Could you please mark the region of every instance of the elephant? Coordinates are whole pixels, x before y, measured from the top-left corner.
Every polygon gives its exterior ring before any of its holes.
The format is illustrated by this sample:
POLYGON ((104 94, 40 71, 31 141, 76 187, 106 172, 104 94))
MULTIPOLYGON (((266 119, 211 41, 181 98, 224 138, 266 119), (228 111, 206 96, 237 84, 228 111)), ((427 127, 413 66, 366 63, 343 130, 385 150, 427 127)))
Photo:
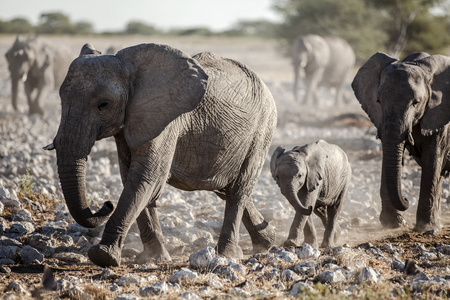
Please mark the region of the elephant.
POLYGON ((450 127, 450 85, 447 80, 450 76, 450 58, 442 55, 430 55, 423 52, 412 54, 401 61, 384 53, 378 52, 371 57, 358 71, 352 83, 353 90, 362 108, 367 114, 377 129, 377 138, 381 139, 383 154, 382 163, 380 193, 382 208, 379 219, 382 225, 387 228, 399 228, 406 224, 401 212, 406 210, 409 206, 409 202, 402 194, 401 179, 404 150, 407 149, 416 162, 421 166, 422 172, 415 226, 413 230, 420 232, 431 230, 437 230, 441 229, 440 214, 440 200, 444 176, 450 168, 450 145, 449 141, 450 127))
POLYGON ((302 231, 304 231, 304 242, 317 247, 317 237, 311 214, 313 210, 320 218, 325 228, 324 236, 321 247, 325 248, 334 246, 340 234, 340 227, 336 220, 342 207, 343 202, 346 196, 351 177, 351 167, 344 151, 336 145, 330 144, 323 140, 301 146, 297 146, 288 152, 283 146, 277 147, 271 158, 270 167, 272 176, 283 194, 296 211, 294 219, 289 232, 288 239, 284 242, 284 246, 300 246, 299 240, 302 231))
POLYGON ((51 90, 57 90, 63 81, 71 61, 74 57, 71 54, 69 49, 62 47, 55 49, 43 42, 37 36, 32 36, 22 41, 18 35, 13 45, 5 54, 7 60, 11 78, 12 106, 16 112, 18 109, 18 105, 19 81, 24 80, 24 88, 29 108, 29 114, 43 114, 44 112, 41 106, 41 99, 45 98, 51 90))
POLYGON ((324 85, 336 89, 335 103, 340 104, 349 99, 345 92, 345 85, 351 81, 351 76, 355 63, 355 54, 351 46, 344 40, 338 37, 323 37, 313 34, 307 35, 298 37, 294 40, 292 48, 292 61, 294 73, 294 77, 293 92, 295 100, 298 100, 299 79, 303 74, 305 78, 306 90, 303 102, 305 104, 319 103, 319 99, 317 90, 320 85, 324 85))
POLYGON ((251 194, 266 157, 276 125, 277 115, 275 103, 270 91, 254 72, 240 62, 207 52, 200 53, 192 57, 167 45, 149 43, 133 46, 120 50, 114 55, 102 55, 90 44, 84 45, 78 58, 73 61, 60 90, 62 108, 60 125, 53 141, 46 149, 56 149, 59 178, 65 201, 74 220, 84 227, 97 227, 106 223, 100 243, 89 249, 88 256, 93 263, 103 267, 120 265, 122 245, 129 229, 136 219, 144 249, 135 259, 139 262, 171 260, 163 242, 163 236, 156 210, 156 203, 166 183, 185 191, 202 190, 212 191, 226 202, 223 224, 216 248, 219 255, 242 259, 243 253, 238 243, 241 220, 251 236, 254 251, 265 251, 274 244, 275 230, 255 207, 251 194), (123 187, 116 209, 109 200, 95 214, 91 211, 86 197, 85 178, 87 158, 95 141, 111 136, 115 138, 123 187))

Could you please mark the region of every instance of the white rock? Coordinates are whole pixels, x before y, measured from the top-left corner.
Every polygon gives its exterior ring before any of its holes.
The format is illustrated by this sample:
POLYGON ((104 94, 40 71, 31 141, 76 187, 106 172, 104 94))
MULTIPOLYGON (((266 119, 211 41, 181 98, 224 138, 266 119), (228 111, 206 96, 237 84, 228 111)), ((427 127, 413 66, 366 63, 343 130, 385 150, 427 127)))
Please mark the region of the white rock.
POLYGON ((113 299, 116 300, 138 300, 141 299, 137 296, 130 294, 122 294, 113 299))
POLYGON ((300 281, 296 283, 295 283, 289 293, 291 295, 297 296, 299 293, 304 293, 302 292, 307 291, 311 293, 315 293, 316 292, 314 288, 308 284, 300 281))
POLYGON ((381 280, 382 280, 382 275, 376 270, 370 267, 366 267, 361 270, 359 275, 358 277, 358 281, 360 284, 363 283, 369 283, 371 282, 376 283, 381 280))
POLYGON ((281 272, 280 279, 283 281, 288 282, 297 281, 301 279, 300 276, 299 276, 294 272, 292 270, 286 269, 281 272))
POLYGON ((319 281, 322 283, 332 283, 345 282, 346 280, 346 278, 341 269, 335 269, 337 270, 329 271, 325 271, 321 273, 316 276, 315 280, 319 281))
POLYGON ((167 283, 165 282, 158 282, 146 287, 141 287, 139 291, 139 295, 143 297, 158 296, 162 295, 168 291, 169 289, 169 287, 167 283))
POLYGON ((303 246, 296 249, 297 254, 300 259, 306 259, 317 258, 319 257, 321 252, 317 249, 315 249, 310 245, 305 243, 303 246))
POLYGON ((211 265, 211 260, 216 256, 215 249, 211 247, 207 247, 196 253, 191 254, 189 258, 190 266, 194 268, 207 268, 211 265))
POLYGON ((190 269, 188 268, 181 268, 181 270, 174 273, 169 277, 168 281, 173 284, 177 283, 180 284, 186 283, 192 281, 198 277, 198 274, 190 269))
POLYGON ((126 286, 140 284, 142 280, 142 278, 136 277, 131 277, 133 276, 128 277, 126 276, 122 276, 117 283, 117 285, 122 286, 126 286))
POLYGON ((180 298, 190 300, 200 300, 201 298, 196 294, 192 292, 186 292, 182 294, 181 293, 180 298))

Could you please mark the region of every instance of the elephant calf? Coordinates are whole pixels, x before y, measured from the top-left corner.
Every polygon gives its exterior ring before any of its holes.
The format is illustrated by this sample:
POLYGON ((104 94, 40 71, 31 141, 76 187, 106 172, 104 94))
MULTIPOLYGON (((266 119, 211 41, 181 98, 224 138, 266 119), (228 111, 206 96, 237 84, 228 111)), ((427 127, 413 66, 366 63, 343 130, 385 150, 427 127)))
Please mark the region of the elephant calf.
POLYGON ((272 176, 283 194, 296 211, 295 217, 290 229, 288 238, 285 242, 284 246, 299 246, 299 240, 302 230, 304 230, 305 242, 317 247, 317 241, 316 232, 311 217, 312 209, 319 216, 325 227, 324 237, 321 247, 333 246, 339 236, 340 228, 337 222, 337 216, 342 206, 351 177, 351 168, 346 155, 342 149, 335 145, 320 140, 314 143, 296 147, 288 151, 280 145, 273 153, 270 164, 272 176))

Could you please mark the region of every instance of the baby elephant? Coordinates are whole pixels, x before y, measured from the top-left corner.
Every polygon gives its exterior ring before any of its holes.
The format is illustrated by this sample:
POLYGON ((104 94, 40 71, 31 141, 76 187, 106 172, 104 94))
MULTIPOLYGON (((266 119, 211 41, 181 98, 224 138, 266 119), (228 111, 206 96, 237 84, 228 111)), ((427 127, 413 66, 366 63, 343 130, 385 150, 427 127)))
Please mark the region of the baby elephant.
POLYGON ((284 246, 300 246, 299 241, 302 229, 304 233, 304 242, 316 247, 318 246, 316 232, 311 217, 312 209, 318 215, 325 227, 324 237, 321 247, 333 246, 340 234, 340 228, 337 222, 337 215, 342 206, 351 177, 351 168, 346 155, 342 149, 335 145, 319 140, 319 141, 299 147, 299 145, 288 151, 280 145, 273 153, 270 166, 272 175, 283 194, 296 211, 295 217, 290 229, 288 238, 285 242, 284 246))

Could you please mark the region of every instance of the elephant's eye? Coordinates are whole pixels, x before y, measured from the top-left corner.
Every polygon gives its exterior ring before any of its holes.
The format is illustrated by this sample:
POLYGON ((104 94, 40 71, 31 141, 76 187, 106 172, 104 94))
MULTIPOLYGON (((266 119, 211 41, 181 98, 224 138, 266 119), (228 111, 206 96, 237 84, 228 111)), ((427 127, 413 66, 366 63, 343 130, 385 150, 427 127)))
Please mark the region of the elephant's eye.
POLYGON ((379 99, 377 98, 376 102, 379 103, 381 103, 379 99))
POLYGON ((108 106, 109 105, 109 101, 107 100, 102 100, 98 105, 98 110, 101 112, 105 110, 108 106))
POLYGON ((412 104, 414 107, 418 105, 419 104, 419 100, 415 99, 412 103, 412 104))

